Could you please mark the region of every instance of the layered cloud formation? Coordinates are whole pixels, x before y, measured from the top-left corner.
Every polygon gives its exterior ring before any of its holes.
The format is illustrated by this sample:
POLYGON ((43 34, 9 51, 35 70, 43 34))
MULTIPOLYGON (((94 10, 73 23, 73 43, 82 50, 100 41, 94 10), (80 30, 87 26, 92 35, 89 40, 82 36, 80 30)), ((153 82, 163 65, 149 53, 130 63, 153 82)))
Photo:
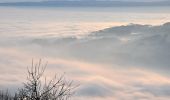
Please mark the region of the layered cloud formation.
POLYGON ((85 98, 91 100, 159 100, 168 100, 170 93, 170 79, 169 75, 170 43, 170 23, 166 23, 162 25, 153 26, 151 25, 146 25, 132 24, 108 28, 106 29, 93 32, 80 38, 72 36, 65 37, 47 36, 25 36, 15 35, 11 36, 3 34, 0 38, 0 63, 1 68, 0 73, 0 78, 1 82, 0 85, 5 87, 9 86, 13 87, 18 84, 24 81, 26 71, 22 71, 26 69, 27 65, 31 63, 31 58, 43 58, 48 59, 49 63, 46 75, 47 75, 49 79, 52 73, 59 73, 66 72, 66 74, 81 84, 74 98, 76 100, 85 100, 85 98))
POLYGON ((170 23, 165 23, 165 24, 157 26, 145 25, 132 24, 125 26, 123 26, 113 27, 98 31, 92 33, 92 34, 85 36, 82 38, 72 37, 74 36, 68 37, 55 37, 51 36, 47 37, 48 36, 40 37, 14 37, 18 40, 15 40, 11 42, 12 38, 9 38, 9 42, 1 42, 2 44, 1 45, 9 46, 13 45, 14 46, 21 46, 19 45, 26 46, 33 46, 33 50, 35 49, 44 48, 44 52, 47 53, 52 56, 58 56, 77 59, 85 61, 87 61, 114 64, 119 64, 125 66, 140 66, 153 69, 163 70, 165 71, 169 69, 169 65, 170 63, 168 59, 170 58, 169 52, 170 48, 169 46, 170 44, 170 38, 169 34, 170 28, 170 23), (45 51, 50 51, 48 52, 45 51))

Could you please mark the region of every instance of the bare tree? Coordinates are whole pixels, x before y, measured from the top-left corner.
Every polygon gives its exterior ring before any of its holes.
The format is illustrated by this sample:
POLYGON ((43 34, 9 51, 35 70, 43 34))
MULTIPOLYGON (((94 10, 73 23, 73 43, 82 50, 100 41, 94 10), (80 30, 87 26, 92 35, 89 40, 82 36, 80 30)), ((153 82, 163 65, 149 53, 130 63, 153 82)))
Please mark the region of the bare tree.
POLYGON ((8 89, 6 92, 0 91, 0 100, 13 100, 13 98, 8 91, 8 89))
POLYGON ((28 72, 27 82, 25 83, 24 84, 24 88, 20 89, 18 95, 17 95, 19 99, 17 100, 67 100, 71 97, 74 92, 75 87, 78 87, 74 85, 73 86, 73 81, 66 81, 64 77, 64 75, 58 78, 57 79, 56 74, 54 78, 47 82, 46 78, 44 78, 44 82, 42 81, 43 75, 47 65, 47 63, 43 65, 41 61, 40 59, 39 62, 35 64, 34 63, 32 60, 32 64, 31 68, 27 68, 28 72))

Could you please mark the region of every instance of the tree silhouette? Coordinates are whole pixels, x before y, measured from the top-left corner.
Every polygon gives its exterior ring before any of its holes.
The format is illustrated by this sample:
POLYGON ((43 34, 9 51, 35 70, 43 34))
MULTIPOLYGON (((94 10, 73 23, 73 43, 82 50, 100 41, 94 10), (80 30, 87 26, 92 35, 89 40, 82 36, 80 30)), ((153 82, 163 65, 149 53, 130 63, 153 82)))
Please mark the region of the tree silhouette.
POLYGON ((55 74, 54 78, 47 82, 46 78, 44 78, 44 82, 42 81, 43 75, 47 65, 47 63, 43 65, 41 61, 40 59, 39 62, 35 64, 34 63, 32 60, 32 64, 31 68, 26 69, 28 70, 27 82, 25 83, 23 88, 19 90, 19 92, 16 96, 17 100, 67 100, 71 97, 74 92, 74 89, 78 86, 73 85, 73 81, 66 81, 63 74, 61 77, 57 78, 55 74))
POLYGON ((13 99, 9 92, 8 93, 8 89, 6 92, 0 91, 0 100, 13 100, 13 99))

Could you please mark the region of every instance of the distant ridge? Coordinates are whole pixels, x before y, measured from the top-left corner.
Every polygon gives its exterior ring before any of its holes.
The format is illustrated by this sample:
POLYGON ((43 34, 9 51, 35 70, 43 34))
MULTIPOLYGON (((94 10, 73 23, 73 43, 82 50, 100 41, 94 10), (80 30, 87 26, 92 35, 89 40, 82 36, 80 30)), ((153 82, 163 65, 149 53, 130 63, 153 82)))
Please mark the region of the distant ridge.
POLYGON ((41 6, 62 7, 126 7, 141 6, 170 6, 170 1, 166 1, 150 2, 134 2, 130 1, 132 2, 124 1, 94 1, 96 0, 92 1, 88 0, 87 1, 83 0, 84 1, 50 1, 34 2, 21 2, 5 3, 0 3, 0 6, 41 6))

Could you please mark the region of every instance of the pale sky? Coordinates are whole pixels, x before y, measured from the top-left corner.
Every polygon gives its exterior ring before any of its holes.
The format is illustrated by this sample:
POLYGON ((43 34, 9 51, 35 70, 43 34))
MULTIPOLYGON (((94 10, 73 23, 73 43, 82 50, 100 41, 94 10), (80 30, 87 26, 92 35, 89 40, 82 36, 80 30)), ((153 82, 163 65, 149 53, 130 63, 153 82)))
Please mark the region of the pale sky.
MULTIPOLYGON (((48 1, 48 0, 0 0, 0 2, 48 1)), ((115 0, 115 1, 145 1, 145 2, 151 2, 151 1, 165 1, 165 0, 115 0)), ((114 1, 114 0, 113 0, 114 1)))

